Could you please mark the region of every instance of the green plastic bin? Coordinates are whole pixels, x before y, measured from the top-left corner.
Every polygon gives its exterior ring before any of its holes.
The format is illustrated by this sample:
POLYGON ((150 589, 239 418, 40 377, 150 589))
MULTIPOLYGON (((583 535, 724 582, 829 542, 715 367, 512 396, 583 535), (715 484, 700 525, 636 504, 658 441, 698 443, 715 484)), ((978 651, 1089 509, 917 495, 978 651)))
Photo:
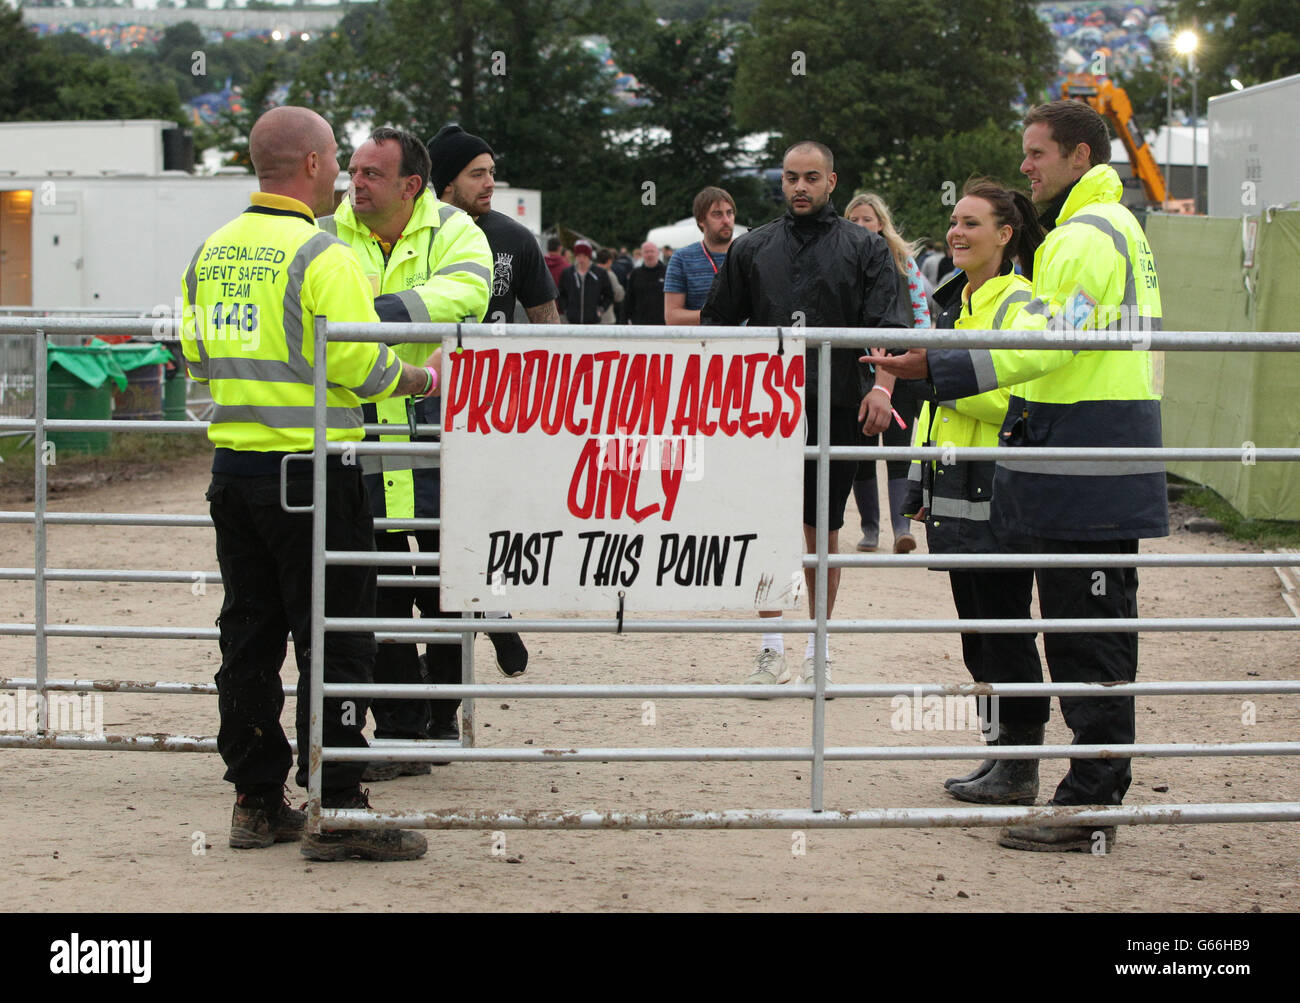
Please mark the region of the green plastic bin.
POLYGON ((125 389, 114 394, 113 418, 124 420, 161 420, 163 416, 163 388, 162 384, 163 364, 154 363, 127 367, 124 363, 122 368, 127 371, 127 385, 125 389))
MULTIPOLYGON (((78 421, 108 421, 113 415, 113 386, 106 371, 98 386, 92 386, 81 373, 86 373, 86 366, 76 364, 74 369, 64 368, 70 352, 89 352, 87 348, 57 348, 51 345, 49 352, 48 402, 44 412, 46 418, 71 418, 78 421)), ((45 435, 58 451, 91 453, 96 456, 107 451, 112 434, 107 431, 64 431, 51 429, 45 435)))
POLYGON ((188 420, 187 409, 187 386, 188 380, 186 372, 182 371, 165 380, 163 392, 163 420, 176 420, 181 421, 188 420))
POLYGON ((163 400, 163 419, 181 421, 188 420, 187 405, 188 378, 186 365, 179 343, 166 343, 165 347, 170 352, 173 361, 167 366, 164 375, 163 400))
POLYGON ((163 346, 155 342, 125 342, 111 345, 110 350, 114 361, 126 377, 126 383, 114 395, 113 418, 127 420, 161 420, 163 416, 163 368, 172 361, 172 354, 163 346))

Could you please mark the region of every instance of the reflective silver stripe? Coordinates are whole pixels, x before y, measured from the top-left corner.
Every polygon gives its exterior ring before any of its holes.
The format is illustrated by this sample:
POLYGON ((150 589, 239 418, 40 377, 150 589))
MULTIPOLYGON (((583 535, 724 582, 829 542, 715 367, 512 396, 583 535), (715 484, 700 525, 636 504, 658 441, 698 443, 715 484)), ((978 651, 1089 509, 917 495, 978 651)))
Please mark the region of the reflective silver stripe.
POLYGON ((974 502, 964 499, 947 498, 936 496, 931 499, 929 512, 933 517, 954 518, 983 522, 989 522, 991 502, 974 502))
POLYGON ((1006 298, 1002 303, 996 313, 992 325, 993 329, 1001 329, 1007 313, 1011 306, 1018 303, 1027 303, 1032 299, 1031 294, 1026 290, 1018 290, 1006 298))
POLYGON ((322 217, 317 219, 317 225, 323 231, 332 235, 337 236, 337 223, 334 215, 322 217))
POLYGON ((1051 317, 1051 311, 1050 304, 1045 300, 1040 298, 1033 300, 1021 311, 1028 314, 1042 315, 1040 316, 1051 317))
POLYGON ((390 454, 363 454, 361 458, 361 467, 363 474, 378 474, 382 472, 397 472, 409 470, 434 469, 441 467, 439 457, 423 456, 406 456, 390 454))
POLYGON ((1166 467, 1159 461, 1048 461, 1038 462, 1007 460, 998 460, 998 466, 1002 469, 1018 473, 1072 476, 1126 476, 1164 473, 1166 467))
POLYGON ((205 245, 199 245, 190 262, 184 278, 189 304, 194 307, 197 297, 197 264, 205 245))
POLYGON ((361 385, 352 389, 357 396, 362 398, 373 397, 388 388, 398 377, 402 371, 402 363, 392 351, 384 346, 380 346, 380 353, 371 371, 361 385), (385 365, 385 357, 389 362, 385 365))
POLYGON ((442 226, 458 212, 461 211, 455 207, 447 204, 442 204, 439 210, 439 225, 442 226))
POLYGON ((301 246, 287 268, 287 281, 283 304, 283 329, 287 350, 287 360, 289 364, 303 366, 305 371, 310 372, 310 367, 302 352, 303 339, 301 290, 306 271, 312 261, 333 244, 343 244, 336 237, 320 231, 301 246))
MULTIPOLYGON (((209 360, 208 367, 213 379, 248 380, 273 383, 312 383, 311 371, 289 363, 277 360, 251 358, 242 356, 217 357, 209 360)), ((340 384, 327 382, 328 388, 339 388, 340 384)))
POLYGON ((922 478, 921 461, 914 460, 909 464, 908 479, 910 481, 920 482, 922 478))
MULTIPOLYGON (((230 423, 252 423, 275 429, 311 429, 314 424, 314 408, 310 406, 268 405, 217 405, 211 419, 213 424, 230 423)), ((331 430, 362 428, 363 422, 360 407, 327 407, 327 427, 331 430)))
POLYGON ((468 272, 491 283, 493 278, 491 270, 477 263, 471 262, 457 262, 446 266, 437 270, 433 275, 441 275, 459 272, 468 272))
POLYGON ((429 323, 431 318, 423 299, 412 288, 395 294, 401 303, 405 306, 411 322, 416 323, 429 323))
POLYGON ((184 279, 188 298, 188 305, 192 309, 195 322, 195 337, 196 349, 199 356, 199 362, 196 368, 192 363, 190 368, 203 378, 207 378, 208 355, 202 333, 203 326, 202 317, 196 304, 198 283, 196 270, 199 259, 206 245, 200 244, 191 260, 184 279))
POLYGON ((985 349, 972 349, 969 353, 971 362, 979 392, 985 392, 998 388, 998 378, 991 350, 985 349))
POLYGON ((946 400, 937 402, 936 407, 941 408, 946 408, 950 410, 956 410, 956 399, 952 400, 946 400))
POLYGON ((1093 226, 1110 237, 1117 251, 1124 260, 1126 269, 1124 298, 1121 305, 1134 305, 1138 303, 1132 262, 1129 255, 1126 237, 1116 229, 1110 221, 1100 216, 1084 214, 1073 217, 1061 225, 1081 224, 1093 226))
POLYGON ((250 358, 242 356, 217 357, 209 362, 209 370, 213 379, 245 380, 301 384, 311 378, 309 373, 305 374, 288 363, 277 360, 266 360, 250 358))

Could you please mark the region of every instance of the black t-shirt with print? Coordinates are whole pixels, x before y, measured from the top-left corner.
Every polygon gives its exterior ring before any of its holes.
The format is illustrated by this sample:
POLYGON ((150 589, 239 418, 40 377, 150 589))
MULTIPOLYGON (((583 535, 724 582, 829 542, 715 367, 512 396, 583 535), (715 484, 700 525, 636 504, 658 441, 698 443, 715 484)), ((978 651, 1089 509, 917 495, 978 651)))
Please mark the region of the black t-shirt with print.
MULTIPOLYGON (((516 299, 525 309, 538 306, 556 298, 557 292, 536 238, 527 228, 493 209, 475 220, 488 239, 493 258, 494 276, 492 293, 485 322, 516 322, 516 299)), ((526 322, 526 316, 518 319, 526 322)))

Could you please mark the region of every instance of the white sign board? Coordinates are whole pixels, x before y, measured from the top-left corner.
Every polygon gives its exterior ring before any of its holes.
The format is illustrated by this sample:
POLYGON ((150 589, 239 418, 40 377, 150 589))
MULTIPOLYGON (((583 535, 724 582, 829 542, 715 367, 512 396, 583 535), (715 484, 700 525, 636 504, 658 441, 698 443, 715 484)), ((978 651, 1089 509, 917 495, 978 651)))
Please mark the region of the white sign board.
POLYGON ((803 339, 786 337, 782 353, 772 339, 681 343, 616 339, 607 341, 496 337, 443 354, 440 601, 444 610, 618 611, 621 592, 625 611, 752 611, 796 608, 802 592, 802 452, 805 440, 803 339))

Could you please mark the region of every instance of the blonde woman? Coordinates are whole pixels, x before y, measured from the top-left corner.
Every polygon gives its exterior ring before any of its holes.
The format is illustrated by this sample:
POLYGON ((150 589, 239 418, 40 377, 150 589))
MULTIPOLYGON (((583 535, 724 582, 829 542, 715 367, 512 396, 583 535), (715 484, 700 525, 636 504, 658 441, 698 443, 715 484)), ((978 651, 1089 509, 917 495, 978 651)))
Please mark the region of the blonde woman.
MULTIPOLYGON (((895 228, 888 208, 882 199, 874 193, 857 194, 849 203, 844 214, 847 220, 880 235, 887 243, 893 256, 901 281, 905 281, 912 308, 913 328, 928 328, 932 326, 923 280, 913 256, 915 247, 904 240, 895 228)), ((862 536, 857 546, 858 551, 870 552, 877 550, 879 529, 879 500, 876 479, 876 461, 862 461, 854 485, 855 500, 859 510, 862 536)), ((910 531, 910 521, 903 513, 903 503, 908 487, 908 460, 887 461, 888 488, 895 553, 907 553, 915 549, 916 542, 910 531)), ((906 429, 894 423, 883 434, 883 444, 887 446, 905 446, 910 444, 911 428, 920 410, 921 398, 912 384, 901 380, 893 390, 892 404, 906 424, 906 429)), ((876 436, 864 436, 865 444, 877 445, 876 436)))

